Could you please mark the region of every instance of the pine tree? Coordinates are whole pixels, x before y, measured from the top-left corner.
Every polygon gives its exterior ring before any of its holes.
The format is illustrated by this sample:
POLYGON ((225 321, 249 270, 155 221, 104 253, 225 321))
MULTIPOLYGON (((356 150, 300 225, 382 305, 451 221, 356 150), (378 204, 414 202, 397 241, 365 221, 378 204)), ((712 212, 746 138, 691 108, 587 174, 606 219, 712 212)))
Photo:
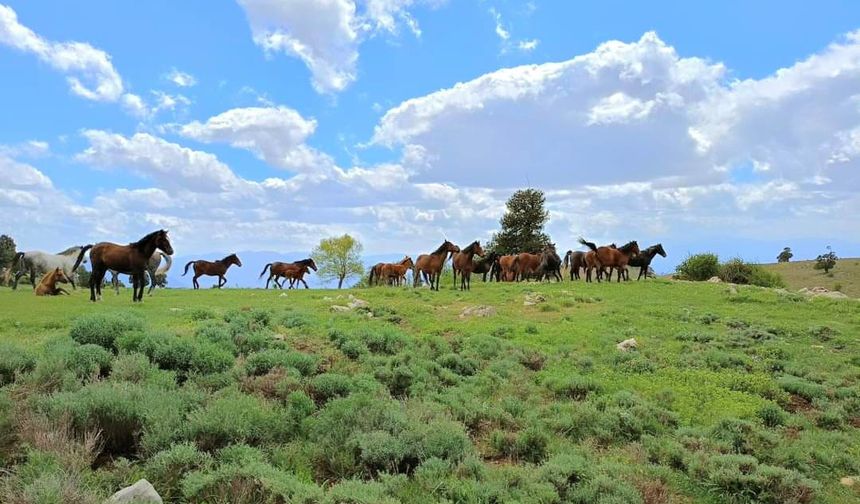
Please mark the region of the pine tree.
POLYGON ((16 245, 14 240, 9 236, 4 234, 0 236, 0 269, 11 267, 16 253, 16 245))
POLYGON ((535 189, 517 190, 507 202, 507 211, 500 220, 501 230, 493 236, 488 248, 500 254, 513 254, 523 252, 537 253, 550 243, 550 238, 542 231, 549 217, 549 212, 544 208, 545 202, 545 197, 542 191, 535 189))

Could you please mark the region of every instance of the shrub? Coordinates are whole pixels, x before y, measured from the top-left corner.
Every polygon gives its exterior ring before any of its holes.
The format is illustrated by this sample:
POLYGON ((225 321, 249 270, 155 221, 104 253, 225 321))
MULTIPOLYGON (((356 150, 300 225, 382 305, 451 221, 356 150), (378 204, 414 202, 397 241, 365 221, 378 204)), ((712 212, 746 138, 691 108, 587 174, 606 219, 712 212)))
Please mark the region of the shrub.
POLYGON ((251 376, 257 376, 265 374, 277 367, 286 368, 296 368, 303 376, 309 376, 315 374, 318 370, 319 360, 316 356, 282 349, 270 349, 250 354, 245 361, 245 372, 251 376))
POLYGON ((233 337, 227 326, 221 322, 210 321, 206 323, 198 325, 195 330, 195 337, 202 340, 210 342, 217 345, 221 348, 229 351, 234 354, 238 354, 238 349, 233 337))
POLYGON ((774 271, 770 271, 758 265, 752 265, 752 273, 749 279, 750 284, 762 287, 773 288, 782 288, 786 287, 786 283, 780 274, 774 271))
POLYGON ((779 440, 769 432, 763 431, 752 422, 731 418, 725 418, 712 427, 709 433, 711 438, 725 445, 732 451, 736 453, 753 455, 758 453, 762 453, 774 447, 779 440))
POLYGON ((182 497, 181 482, 183 476, 189 472, 208 468, 212 463, 212 457, 207 453, 198 451, 197 447, 191 443, 180 443, 172 446, 168 449, 157 453, 147 460, 144 467, 145 476, 153 485, 165 501, 170 502, 178 501, 182 497))
POLYGON ((226 370, 233 364, 234 358, 232 354, 207 341, 179 337, 166 333, 151 333, 147 334, 137 333, 124 336, 117 340, 117 345, 119 349, 129 352, 139 352, 144 354, 154 363, 163 369, 174 370, 184 377, 191 373, 207 374, 226 370))
POLYGON ((438 358, 437 361, 440 365, 448 369, 461 376, 470 376, 475 374, 477 366, 477 363, 471 359, 467 359, 460 355, 455 353, 448 353, 438 358))
POLYGON ((323 403, 335 398, 348 395, 352 390, 352 381, 351 377, 344 375, 332 373, 324 373, 314 377, 310 383, 309 391, 312 397, 319 403, 323 403))
POLYGON ((85 344, 73 348, 70 353, 68 358, 67 365, 68 369, 74 371, 77 377, 85 379, 93 377, 106 376, 111 369, 112 354, 107 350, 99 345, 91 344, 85 344))
POLYGON ((536 463, 541 461, 545 457, 549 438, 544 430, 536 426, 532 426, 517 433, 512 433, 501 430, 494 430, 490 436, 490 444, 494 451, 500 456, 536 463))
POLYGON ((600 390, 599 384, 593 379, 588 377, 576 375, 550 378, 545 381, 545 384, 552 393, 559 397, 565 397, 577 400, 585 399, 589 394, 600 390))
POLYGON ((286 412, 257 397, 228 390, 208 403, 205 407, 192 412, 188 417, 188 436, 204 450, 218 449, 232 443, 242 443, 255 444, 276 439, 287 439, 290 435, 286 412))
POLYGON ((140 331, 144 328, 142 320, 132 313, 94 313, 82 316, 75 320, 70 330, 70 337, 81 344, 96 344, 108 349, 116 349, 115 341, 124 334, 135 331, 140 331))
POLYGON ((568 501, 574 504, 612 504, 617 503, 634 504, 638 504, 643 502, 640 494, 635 487, 614 475, 609 475, 601 474, 585 481, 576 487, 570 494, 568 501))
POLYGON ((720 270, 718 255, 710 253, 704 253, 689 256, 676 267, 676 275, 679 279, 695 281, 704 281, 718 275, 720 270))
POLYGON ((746 263, 741 258, 734 258, 727 261, 720 266, 718 276, 724 282, 739 284, 749 284, 753 269, 752 266, 746 263))
POLYGON ((802 397, 809 401, 819 398, 825 397, 827 389, 822 385, 815 383, 799 377, 787 375, 777 379, 778 385, 784 390, 789 393, 797 395, 802 397))
POLYGON ((325 504, 399 504, 401 501, 388 496, 384 485, 378 482, 371 481, 367 482, 359 480, 350 479, 341 482, 335 485, 330 489, 323 502, 325 504))
POLYGON ((818 483, 804 477, 795 471, 775 466, 760 465, 756 458, 748 455, 714 455, 696 463, 690 470, 694 478, 702 481, 715 492, 730 501, 757 502, 769 504, 796 503, 806 504, 813 501, 819 488, 818 483))
POLYGON ((115 381, 125 381, 135 383, 145 383, 165 388, 173 388, 176 384, 176 373, 168 370, 162 370, 152 364, 146 355, 139 353, 132 353, 130 354, 121 354, 113 360, 110 378, 115 381))
POLYGON ((764 425, 771 428, 780 426, 784 424, 787 417, 786 413, 776 404, 769 403, 760 408, 757 413, 758 418, 761 419, 764 425))
POLYGON ((588 478, 591 473, 591 463, 584 457, 576 453, 565 453, 555 455, 546 460, 542 465, 540 471, 541 479, 552 484, 555 488, 557 493, 564 503, 567 501, 567 497, 576 485, 588 478))
POLYGON ((212 309, 205 307, 195 307, 189 311, 188 315, 191 320, 196 321, 200 321, 205 320, 212 319, 216 317, 216 313, 212 309))
POLYGON ((0 344, 0 354, 3 358, 0 358, 0 386, 13 382, 17 374, 30 371, 35 367, 36 359, 32 353, 17 346, 5 342, 0 344))

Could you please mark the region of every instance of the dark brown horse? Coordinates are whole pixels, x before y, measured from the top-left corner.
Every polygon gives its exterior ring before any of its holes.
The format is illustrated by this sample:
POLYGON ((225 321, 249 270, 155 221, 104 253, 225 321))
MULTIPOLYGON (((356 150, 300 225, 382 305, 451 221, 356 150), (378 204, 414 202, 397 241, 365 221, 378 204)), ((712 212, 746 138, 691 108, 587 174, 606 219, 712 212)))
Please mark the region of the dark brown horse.
POLYGON ((517 255, 506 255, 499 258, 500 276, 500 280, 506 282, 512 282, 516 280, 517 273, 519 265, 517 255))
POLYGON ((535 275, 540 264, 541 254, 522 253, 517 254, 518 262, 516 277, 517 282, 530 278, 535 275))
POLYGON ((490 281, 494 280, 499 281, 498 273, 499 271, 498 265, 499 255, 495 251, 491 251, 483 256, 482 258, 474 260, 474 266, 473 273, 483 275, 483 281, 486 282, 488 273, 490 276, 490 281))
POLYGON ((397 263, 384 263, 381 269, 380 278, 384 278, 387 285, 392 285, 401 286, 405 281, 407 272, 414 267, 414 263, 410 256, 406 256, 404 259, 397 263))
POLYGON ((470 278, 475 266, 473 259, 475 255, 483 256, 484 252, 478 240, 476 240, 453 256, 452 265, 454 273, 454 285, 456 289, 456 274, 458 270, 461 274, 461 281, 460 290, 470 290, 470 278))
MULTIPOLYGON (((102 242, 93 246, 90 251, 90 258, 92 270, 90 280, 91 301, 95 302, 101 295, 101 288, 107 270, 114 270, 122 274, 127 274, 131 276, 133 285, 133 301, 138 302, 142 301, 145 284, 144 277, 148 262, 155 250, 159 249, 170 256, 174 253, 166 230, 160 230, 148 234, 138 241, 125 245, 120 245, 108 242, 102 242)), ((83 258, 79 256, 79 262, 83 258)))
MULTIPOLYGON (((603 268, 615 268, 618 272, 618 282, 620 282, 629 260, 640 253, 638 243, 634 240, 618 248, 604 246, 598 247, 593 243, 580 238, 579 242, 589 248, 594 254, 592 262, 594 266, 598 269, 598 281, 600 281, 603 268)), ((590 266, 587 275, 587 281, 590 281, 590 266)), ((588 260, 588 254, 586 259, 588 260)))
POLYGON ((553 278, 560 282, 564 280, 560 272, 562 261, 556 251, 555 244, 552 243, 545 246, 540 256, 540 262, 537 268, 537 272, 538 280, 543 281, 543 279, 551 280, 553 278))
POLYGON ((629 266, 638 267, 640 268, 640 272, 637 278, 637 281, 641 279, 644 275, 647 280, 648 270, 653 259, 658 254, 665 258, 667 255, 661 244, 659 242, 658 244, 648 247, 635 257, 631 258, 628 264, 629 266))
POLYGON ((418 287, 420 280, 419 271, 423 277, 424 281, 430 284, 431 289, 439 290, 439 282, 444 265, 449 256, 459 252, 460 248, 446 239, 435 251, 428 254, 422 254, 418 258, 413 269, 413 282, 415 287, 418 287))
POLYGON ((564 260, 564 267, 569 269, 570 280, 573 281, 574 279, 579 280, 580 278, 580 269, 587 267, 585 261, 586 252, 569 250, 566 254, 564 260))
POLYGON ((213 261, 199 260, 191 261, 186 264, 182 276, 187 274, 190 266, 193 265, 194 274, 193 281, 194 290, 199 289, 198 277, 202 276, 217 276, 219 279, 217 286, 220 290, 227 281, 224 276, 231 265, 243 266, 241 261, 235 253, 233 253, 220 260, 213 261))
POLYGON ((36 296, 53 296, 63 294, 69 295, 69 292, 62 288, 57 286, 57 283, 71 283, 71 279, 67 276, 62 268, 58 267, 52 271, 44 275, 35 289, 36 296))
POLYGON ((382 277, 382 270, 386 263, 379 262, 372 267, 370 269, 368 284, 369 286, 378 285, 382 277))
POLYGON ((262 278, 268 269, 269 276, 265 285, 268 290, 270 282, 274 281, 275 285, 282 290, 282 284, 277 280, 282 277, 290 280, 289 288, 293 288, 294 284, 299 281, 304 284, 305 288, 309 288, 303 277, 311 269, 317 272, 317 267, 313 259, 309 258, 289 263, 281 262, 275 262, 266 264, 259 278, 262 278))

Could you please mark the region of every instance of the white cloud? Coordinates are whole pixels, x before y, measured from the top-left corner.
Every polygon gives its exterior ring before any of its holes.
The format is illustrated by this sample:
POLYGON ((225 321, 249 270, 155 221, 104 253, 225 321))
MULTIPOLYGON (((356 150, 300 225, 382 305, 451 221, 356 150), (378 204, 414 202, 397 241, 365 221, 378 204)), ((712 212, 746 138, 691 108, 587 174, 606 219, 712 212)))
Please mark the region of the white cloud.
POLYGON ((500 13, 494 8, 490 8, 489 11, 493 18, 495 22, 495 33, 500 40, 504 42, 510 38, 510 33, 504 26, 502 18, 500 13))
POLYGON ((530 52, 537 48, 541 40, 534 38, 536 39, 524 40, 520 40, 518 43, 518 49, 524 52, 530 52))
POLYGON ((122 96, 124 87, 120 76, 113 66, 110 56, 103 51, 83 42, 56 42, 45 39, 18 21, 16 12, 8 6, 0 5, 0 43, 34 55, 47 64, 65 74, 71 91, 75 94, 88 100, 112 102, 117 101, 122 96))
POLYGON ((367 0, 361 4, 361 11, 355 0, 293 0, 286 2, 275 0, 238 0, 248 18, 254 42, 268 53, 282 52, 303 61, 310 71, 314 88, 321 93, 341 92, 358 77, 356 68, 359 55, 359 46, 364 39, 381 32, 396 34, 401 23, 406 25, 417 37, 421 33, 417 22, 408 10, 420 2, 431 5, 443 3, 438 0, 421 1, 415 0, 367 0))
POLYGON ((164 76, 165 78, 170 81, 174 84, 179 87, 191 87, 196 86, 197 82, 196 78, 192 75, 188 73, 180 71, 174 68, 164 76))

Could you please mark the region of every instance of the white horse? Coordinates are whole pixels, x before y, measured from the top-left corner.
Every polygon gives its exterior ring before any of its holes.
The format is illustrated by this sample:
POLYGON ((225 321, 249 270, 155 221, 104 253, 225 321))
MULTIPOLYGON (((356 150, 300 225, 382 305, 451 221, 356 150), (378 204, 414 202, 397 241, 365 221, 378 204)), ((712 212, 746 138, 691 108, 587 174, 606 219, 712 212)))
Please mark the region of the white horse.
MULTIPOLYGON (((157 249, 154 254, 149 259, 146 270, 149 276, 149 287, 147 294, 151 295, 156 285, 156 278, 161 275, 166 275, 172 266, 172 257, 169 255, 157 249), (163 257, 165 261, 165 265, 160 268, 160 264, 163 257)), ((111 282, 117 295, 119 294, 119 274, 115 271, 111 270, 111 282)))
POLYGON ((35 290, 36 278, 41 276, 50 271, 60 268, 71 280, 72 287, 76 288, 74 281, 74 273, 79 264, 86 262, 85 254, 93 245, 73 246, 57 254, 53 254, 40 251, 17 252, 13 263, 17 268, 12 286, 13 290, 17 288, 20 277, 29 274, 31 283, 35 290))

